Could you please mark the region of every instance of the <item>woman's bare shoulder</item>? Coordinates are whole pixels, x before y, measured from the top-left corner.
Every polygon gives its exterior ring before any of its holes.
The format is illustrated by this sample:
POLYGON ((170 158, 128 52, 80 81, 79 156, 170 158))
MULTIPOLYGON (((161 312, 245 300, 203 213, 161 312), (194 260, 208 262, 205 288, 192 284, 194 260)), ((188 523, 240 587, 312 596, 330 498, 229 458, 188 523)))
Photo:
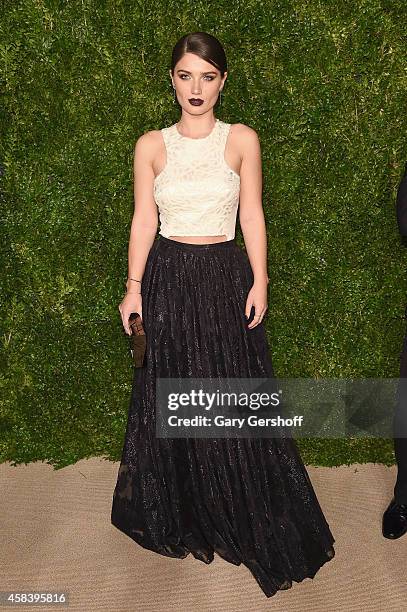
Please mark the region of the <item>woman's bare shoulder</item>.
POLYGON ((152 144, 156 144, 156 143, 161 141, 162 139, 161 130, 157 129, 158 130, 151 130, 146 132, 139 136, 135 144, 140 143, 142 147, 143 146, 147 146, 147 147, 152 144))
POLYGON ((242 123, 234 123, 236 124, 231 124, 231 129, 236 136, 244 138, 249 137, 254 138, 258 137, 257 133, 254 129, 247 125, 242 123))
POLYGON ((151 158, 155 155, 162 145, 163 140, 162 135, 160 129, 148 131, 139 136, 135 143, 135 150, 139 153, 148 157, 151 158))

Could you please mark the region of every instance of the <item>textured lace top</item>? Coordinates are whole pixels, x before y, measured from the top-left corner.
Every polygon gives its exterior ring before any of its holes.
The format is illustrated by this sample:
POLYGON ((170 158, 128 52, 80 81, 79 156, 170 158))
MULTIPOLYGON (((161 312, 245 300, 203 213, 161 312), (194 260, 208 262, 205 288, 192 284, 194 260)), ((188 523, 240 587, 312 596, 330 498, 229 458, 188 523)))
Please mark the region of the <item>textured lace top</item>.
POLYGON ((165 167, 154 180, 154 197, 159 210, 160 228, 159 233, 166 237, 173 236, 226 235, 226 241, 234 238, 240 187, 240 176, 228 166, 224 158, 225 147, 231 124, 216 119, 214 127, 209 135, 203 138, 193 138, 182 136, 175 125, 161 129, 166 149, 167 161, 165 167))

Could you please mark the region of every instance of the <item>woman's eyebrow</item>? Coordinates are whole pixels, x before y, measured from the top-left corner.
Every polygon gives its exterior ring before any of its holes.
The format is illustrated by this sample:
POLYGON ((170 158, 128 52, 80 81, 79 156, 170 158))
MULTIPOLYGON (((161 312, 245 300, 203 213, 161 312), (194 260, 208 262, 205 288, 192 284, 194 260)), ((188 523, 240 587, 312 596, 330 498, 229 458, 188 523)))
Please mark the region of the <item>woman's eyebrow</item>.
MULTIPOLYGON (((180 72, 185 72, 189 74, 193 74, 190 71, 182 69, 178 69, 177 72, 177 73, 180 72)), ((216 76, 216 72, 214 71, 209 71, 207 72, 201 72, 201 74, 215 74, 216 76)))

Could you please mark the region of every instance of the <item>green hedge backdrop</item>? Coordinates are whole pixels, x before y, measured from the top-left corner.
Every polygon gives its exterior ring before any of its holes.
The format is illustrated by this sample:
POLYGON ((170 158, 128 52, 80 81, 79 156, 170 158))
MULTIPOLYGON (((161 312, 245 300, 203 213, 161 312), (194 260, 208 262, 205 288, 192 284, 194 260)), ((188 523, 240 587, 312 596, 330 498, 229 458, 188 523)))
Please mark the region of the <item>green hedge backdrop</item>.
MULTIPOLYGON (((170 125, 179 119, 180 107, 174 104, 168 71, 172 47, 180 36, 199 29, 216 35, 224 45, 229 61, 229 75, 217 116, 225 121, 246 123, 257 131, 263 148, 264 204, 268 236, 270 288, 267 328, 276 374, 281 377, 397 377, 402 339, 405 330, 404 309, 407 300, 406 255, 396 228, 395 196, 407 159, 407 67, 405 27, 407 15, 406 0, 288 0, 235 2, 82 0, 16 0, 3 3, 0 19, 1 89, 1 301, 1 369, 0 458, 17 463, 43 459, 58 468, 92 455, 120 459, 132 380, 132 365, 118 310, 127 273, 127 249, 133 206, 133 156, 135 140, 144 132, 170 125)), ((320 465, 373 461, 393 463, 392 439, 311 439, 299 441, 305 462, 320 465)))

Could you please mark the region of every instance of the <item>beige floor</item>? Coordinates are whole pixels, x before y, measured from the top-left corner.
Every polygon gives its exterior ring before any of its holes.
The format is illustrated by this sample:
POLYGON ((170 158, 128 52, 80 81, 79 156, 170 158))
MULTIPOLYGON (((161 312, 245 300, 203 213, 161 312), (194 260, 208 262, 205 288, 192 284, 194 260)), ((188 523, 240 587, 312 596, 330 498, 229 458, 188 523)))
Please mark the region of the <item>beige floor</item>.
POLYGON ((68 592, 69 606, 18 606, 22 610, 51 610, 128 612, 139 611, 167 612, 264 611, 374 611, 407 611, 407 534, 394 542, 381 536, 381 516, 392 494, 396 468, 373 464, 346 466, 335 468, 308 467, 309 474, 336 541, 336 557, 322 567, 314 579, 292 584, 292 588, 267 599, 246 567, 229 564, 217 556, 212 564, 206 565, 190 555, 184 560, 167 558, 145 550, 110 524, 111 499, 119 464, 94 457, 57 471, 43 462, 14 467, 9 464, 0 464, 1 524, 1 590, 68 592))

